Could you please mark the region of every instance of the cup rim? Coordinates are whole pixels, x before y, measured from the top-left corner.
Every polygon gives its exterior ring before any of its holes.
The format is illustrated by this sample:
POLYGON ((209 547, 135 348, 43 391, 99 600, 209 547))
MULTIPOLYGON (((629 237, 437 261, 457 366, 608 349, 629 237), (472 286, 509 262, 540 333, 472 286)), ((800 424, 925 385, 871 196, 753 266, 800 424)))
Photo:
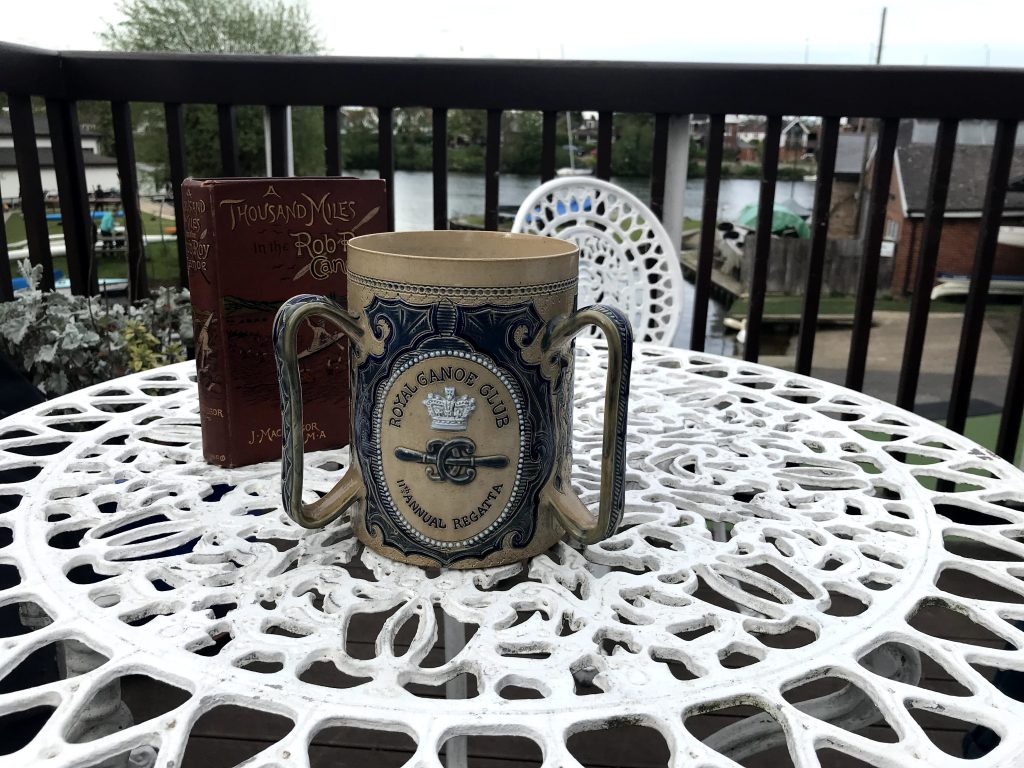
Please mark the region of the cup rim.
POLYGON ((459 263, 492 261, 504 263, 556 259, 576 254, 579 249, 574 242, 534 234, 469 230, 415 230, 398 232, 383 232, 360 235, 348 241, 347 247, 350 251, 355 248, 365 253, 425 262, 449 261, 459 263), (527 254, 518 253, 498 254, 490 252, 478 258, 440 251, 436 254, 424 254, 410 253, 416 243, 421 243, 425 240, 480 241, 479 248, 487 249, 489 243, 513 240, 532 243, 540 248, 542 252, 527 254), (391 247, 383 247, 387 242, 395 242, 391 247), (399 245, 403 241, 409 242, 406 246, 399 245))

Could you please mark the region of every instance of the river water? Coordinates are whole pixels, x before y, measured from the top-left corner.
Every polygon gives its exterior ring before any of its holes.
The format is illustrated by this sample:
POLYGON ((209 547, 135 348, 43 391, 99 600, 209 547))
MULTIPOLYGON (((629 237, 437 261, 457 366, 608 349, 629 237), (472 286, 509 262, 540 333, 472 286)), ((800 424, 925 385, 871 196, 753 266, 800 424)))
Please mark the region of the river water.
MULTIPOLYGON (((428 172, 397 171, 394 182, 396 231, 426 230, 433 228, 433 205, 432 174, 428 172)), ((484 214, 484 179, 482 175, 450 173, 448 177, 448 208, 450 218, 484 214)), ((720 182, 718 220, 731 219, 747 204, 757 202, 760 184, 757 179, 725 179, 720 182)), ((726 308, 713 300, 709 308, 706 347, 707 352, 732 356, 735 352, 733 334, 725 334, 722 323, 726 308)), ((499 183, 499 204, 517 207, 539 183, 537 177, 502 174, 499 183)), ((814 183, 800 182, 778 182, 775 199, 779 202, 792 198, 809 209, 813 203, 814 183)), ((689 346, 692 307, 694 293, 693 286, 684 282, 683 310, 680 326, 672 345, 683 347, 689 346)), ((699 220, 702 211, 704 186, 703 179, 694 179, 687 182, 684 200, 684 216, 699 220)), ((649 205, 650 199, 649 179, 644 178, 613 178, 612 181, 631 192, 649 205)), ((378 178, 376 171, 349 171, 350 175, 362 178, 378 178)))

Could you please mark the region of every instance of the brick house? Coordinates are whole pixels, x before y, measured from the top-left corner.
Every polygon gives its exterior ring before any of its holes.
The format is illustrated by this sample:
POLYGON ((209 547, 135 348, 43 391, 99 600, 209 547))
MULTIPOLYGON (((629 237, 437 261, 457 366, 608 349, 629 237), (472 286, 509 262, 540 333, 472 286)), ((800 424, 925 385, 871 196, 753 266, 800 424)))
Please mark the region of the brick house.
MULTIPOLYGON (((920 250, 934 145, 909 143, 896 149, 883 239, 892 245, 883 248, 883 254, 891 250, 893 261, 891 292, 895 297, 912 293, 915 268, 920 250)), ((985 196, 992 146, 980 145, 958 145, 955 150, 937 261, 937 273, 968 275, 972 272, 985 196)), ((1011 187, 1006 196, 1002 223, 1007 226, 1024 224, 1024 185, 1019 182, 1024 176, 1024 147, 1017 147, 1010 173, 1011 187)), ((1024 275, 1024 248, 1001 242, 997 247, 994 269, 994 275, 1024 275)))
MULTIPOLYGON (((724 157, 727 162, 737 161, 743 163, 754 163, 760 160, 759 144, 764 135, 763 124, 749 119, 745 120, 735 115, 727 115, 725 119, 723 138, 723 149, 724 157), (760 125, 760 132, 756 129, 760 125)), ((694 141, 701 148, 706 147, 706 141, 709 124, 709 118, 705 115, 693 115, 691 119, 691 130, 694 141)))
POLYGON ((739 127, 739 121, 737 117, 733 115, 728 115, 725 119, 723 138, 723 152, 727 160, 735 155, 739 145, 738 133, 739 127))

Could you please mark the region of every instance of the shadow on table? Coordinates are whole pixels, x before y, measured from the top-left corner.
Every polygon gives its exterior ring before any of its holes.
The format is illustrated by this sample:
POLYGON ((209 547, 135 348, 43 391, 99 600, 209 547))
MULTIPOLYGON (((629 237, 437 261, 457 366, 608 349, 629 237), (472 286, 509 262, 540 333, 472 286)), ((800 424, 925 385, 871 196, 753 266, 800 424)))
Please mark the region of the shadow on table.
POLYGON ((45 401, 46 397, 21 374, 10 358, 0 352, 0 418, 4 418, 29 407, 45 401))
MULTIPOLYGON (((967 759, 977 759, 983 757, 997 747, 1001 739, 990 729, 982 726, 977 726, 966 734, 963 743, 963 757, 967 759)), ((994 686, 1004 694, 1018 701, 1024 702, 1024 672, 1013 670, 1001 670, 996 672, 992 681, 994 686)), ((1012 622, 1017 629, 1024 631, 1024 622, 1012 622)), ((1008 644, 1003 648, 1010 651, 1017 650, 1013 645, 1008 644)))

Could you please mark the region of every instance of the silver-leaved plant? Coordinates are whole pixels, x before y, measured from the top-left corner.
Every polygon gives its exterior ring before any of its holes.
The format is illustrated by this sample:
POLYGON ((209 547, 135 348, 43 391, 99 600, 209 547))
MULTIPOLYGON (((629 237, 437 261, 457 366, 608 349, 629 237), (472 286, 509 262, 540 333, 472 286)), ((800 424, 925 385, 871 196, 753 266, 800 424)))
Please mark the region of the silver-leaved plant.
POLYGON ((19 270, 29 286, 18 292, 12 302, 0 302, 0 347, 21 369, 26 378, 50 397, 134 372, 185 359, 186 349, 192 345, 191 303, 188 291, 169 288, 160 289, 150 298, 129 305, 110 303, 95 297, 74 296, 56 291, 39 290, 42 267, 22 260, 19 270))

